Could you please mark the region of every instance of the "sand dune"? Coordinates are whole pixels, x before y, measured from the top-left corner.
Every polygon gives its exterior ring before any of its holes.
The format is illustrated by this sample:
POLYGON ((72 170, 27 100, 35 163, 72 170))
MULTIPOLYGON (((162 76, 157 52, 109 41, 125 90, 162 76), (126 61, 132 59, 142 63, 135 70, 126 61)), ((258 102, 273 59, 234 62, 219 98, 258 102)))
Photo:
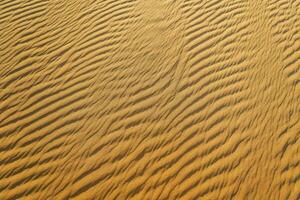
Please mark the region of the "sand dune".
POLYGON ((300 200, 300 1, 276 0, 265 1, 191 0, 85 0, 54 0, 50 1, 36 0, 1 0, 0 5, 0 200, 31 199, 109 199, 161 199, 247 200, 300 200))

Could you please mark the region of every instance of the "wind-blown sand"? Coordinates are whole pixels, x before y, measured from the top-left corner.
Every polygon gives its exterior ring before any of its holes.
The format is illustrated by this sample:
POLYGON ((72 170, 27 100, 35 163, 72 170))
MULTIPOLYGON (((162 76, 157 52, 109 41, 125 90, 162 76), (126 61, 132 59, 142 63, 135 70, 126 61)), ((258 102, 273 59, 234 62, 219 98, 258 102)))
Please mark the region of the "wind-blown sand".
POLYGON ((261 1, 239 0, 234 1, 224 0, 84 0, 0 0, 0 200, 49 199, 96 199, 187 200, 191 199, 220 200, 232 199, 241 200, 300 200, 300 1, 277 0, 261 1))

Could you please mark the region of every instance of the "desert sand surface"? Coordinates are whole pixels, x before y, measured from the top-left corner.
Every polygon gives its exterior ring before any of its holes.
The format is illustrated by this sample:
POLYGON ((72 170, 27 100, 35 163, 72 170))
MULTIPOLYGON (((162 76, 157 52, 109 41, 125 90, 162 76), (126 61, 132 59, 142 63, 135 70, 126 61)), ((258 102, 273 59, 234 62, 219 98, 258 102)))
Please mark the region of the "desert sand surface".
POLYGON ((300 0, 147 0, 0 0, 0 200, 61 200, 65 199, 88 200, 123 200, 127 199, 144 200, 300 200, 300 0))

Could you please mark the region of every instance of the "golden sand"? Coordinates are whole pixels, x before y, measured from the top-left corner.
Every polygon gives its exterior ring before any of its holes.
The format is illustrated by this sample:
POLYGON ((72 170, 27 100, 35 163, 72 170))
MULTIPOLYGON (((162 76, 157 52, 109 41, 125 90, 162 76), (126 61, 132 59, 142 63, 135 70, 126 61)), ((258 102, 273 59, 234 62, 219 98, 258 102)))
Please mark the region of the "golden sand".
POLYGON ((300 200, 300 0, 264 0, 260 1, 240 0, 81 0, 0 0, 0 200, 30 199, 34 200, 87 199, 123 200, 127 199, 148 200, 182 199, 227 200, 300 200))

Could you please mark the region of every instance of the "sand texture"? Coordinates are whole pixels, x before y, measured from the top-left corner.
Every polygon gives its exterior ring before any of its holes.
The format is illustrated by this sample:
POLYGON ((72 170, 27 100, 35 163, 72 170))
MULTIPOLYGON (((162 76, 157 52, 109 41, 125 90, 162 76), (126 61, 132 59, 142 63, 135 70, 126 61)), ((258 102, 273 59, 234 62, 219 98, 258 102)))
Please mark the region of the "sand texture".
POLYGON ((66 199, 87 200, 244 200, 300 200, 300 0, 91 0, 0 0, 0 200, 62 200, 66 199))

